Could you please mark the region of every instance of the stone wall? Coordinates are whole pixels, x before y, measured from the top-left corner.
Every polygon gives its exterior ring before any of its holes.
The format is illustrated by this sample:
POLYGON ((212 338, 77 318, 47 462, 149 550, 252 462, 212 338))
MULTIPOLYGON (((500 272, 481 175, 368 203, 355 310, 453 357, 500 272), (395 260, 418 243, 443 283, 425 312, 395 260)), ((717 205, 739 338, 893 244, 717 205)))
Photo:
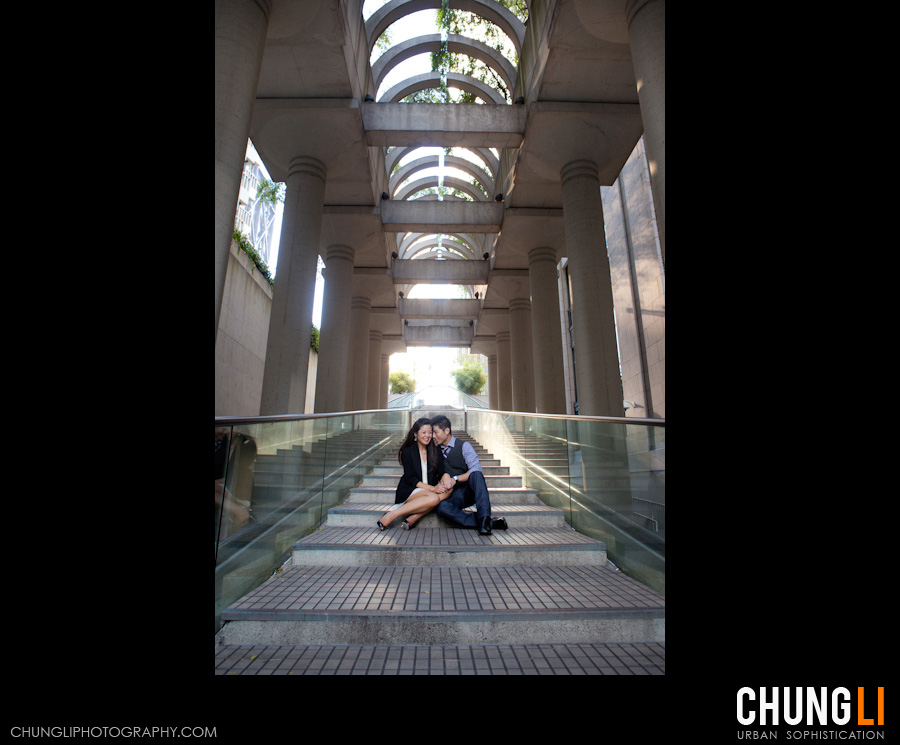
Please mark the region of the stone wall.
MULTIPOLYGON (((273 288, 246 254, 238 250, 236 243, 232 241, 215 352, 215 416, 258 416, 259 410, 273 288)), ((306 414, 313 411, 317 355, 311 348, 307 395, 306 414)))

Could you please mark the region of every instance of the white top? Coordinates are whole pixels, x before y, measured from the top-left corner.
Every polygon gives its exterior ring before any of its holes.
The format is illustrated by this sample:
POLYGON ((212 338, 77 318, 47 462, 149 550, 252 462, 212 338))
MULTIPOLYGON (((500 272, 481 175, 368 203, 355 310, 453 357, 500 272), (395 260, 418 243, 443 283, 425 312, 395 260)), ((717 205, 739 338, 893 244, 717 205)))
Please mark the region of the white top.
POLYGON ((422 475, 422 482, 428 484, 427 477, 427 463, 426 456, 421 453, 421 450, 420 455, 422 475))

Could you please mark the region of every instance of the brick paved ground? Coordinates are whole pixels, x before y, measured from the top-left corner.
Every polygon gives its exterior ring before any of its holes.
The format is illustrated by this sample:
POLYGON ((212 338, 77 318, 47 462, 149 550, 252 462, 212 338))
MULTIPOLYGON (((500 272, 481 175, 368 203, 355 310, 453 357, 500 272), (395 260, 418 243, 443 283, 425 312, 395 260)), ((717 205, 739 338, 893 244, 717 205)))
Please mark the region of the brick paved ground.
POLYGON ((232 645, 217 647, 215 675, 567 675, 665 675, 665 644, 657 642, 615 643, 484 645, 232 645))

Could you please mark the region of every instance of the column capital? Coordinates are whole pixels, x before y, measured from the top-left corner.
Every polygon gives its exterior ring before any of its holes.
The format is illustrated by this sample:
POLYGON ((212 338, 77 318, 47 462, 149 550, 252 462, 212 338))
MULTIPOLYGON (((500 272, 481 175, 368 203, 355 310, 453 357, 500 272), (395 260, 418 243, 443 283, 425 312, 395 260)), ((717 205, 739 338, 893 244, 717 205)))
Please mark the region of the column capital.
POLYGON ((297 175, 306 175, 313 176, 325 181, 327 170, 325 164, 315 158, 304 156, 298 156, 290 160, 288 178, 297 175))
POLYGON ((597 165, 593 161, 587 160, 575 160, 565 165, 561 170, 560 174, 562 183, 564 184, 571 179, 584 177, 591 178, 599 182, 599 173, 597 165))
POLYGON ((509 300, 509 310, 512 312, 524 310, 529 311, 531 310, 531 302, 530 298, 517 298, 509 300))
POLYGON ((368 297, 356 296, 351 299, 351 309, 357 309, 370 310, 371 306, 371 301, 368 297))
POLYGON ((327 248, 325 257, 324 258, 326 263, 332 259, 342 259, 352 261, 354 260, 355 252, 353 248, 343 245, 332 245, 327 248))
POLYGON ((510 343, 510 332, 506 331, 502 331, 495 334, 495 339, 496 343, 510 343))
POLYGON ((557 260, 556 251, 553 247, 538 247, 528 250, 528 257, 529 265, 542 261, 551 261, 555 264, 557 260))
POLYGON ((383 333, 379 330, 374 329, 370 329, 369 333, 369 337, 370 341, 376 341, 381 342, 383 338, 383 333))

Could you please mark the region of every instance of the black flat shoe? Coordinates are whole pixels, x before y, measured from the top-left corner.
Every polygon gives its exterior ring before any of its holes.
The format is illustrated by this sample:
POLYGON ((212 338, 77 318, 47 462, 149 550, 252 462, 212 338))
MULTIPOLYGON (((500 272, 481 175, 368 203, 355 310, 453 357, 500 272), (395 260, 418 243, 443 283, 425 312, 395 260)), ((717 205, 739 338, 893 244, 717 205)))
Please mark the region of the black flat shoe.
POLYGON ((383 531, 387 528, 391 526, 390 525, 386 526, 382 525, 381 521, 379 519, 376 524, 381 529, 379 530, 383 531))
POLYGON ((407 520, 403 520, 401 524, 401 528, 405 530, 412 530, 418 524, 416 523, 410 524, 407 520))
POLYGON ((508 526, 506 520, 502 517, 497 518, 492 518, 491 524, 491 528, 495 530, 507 530, 508 526))

